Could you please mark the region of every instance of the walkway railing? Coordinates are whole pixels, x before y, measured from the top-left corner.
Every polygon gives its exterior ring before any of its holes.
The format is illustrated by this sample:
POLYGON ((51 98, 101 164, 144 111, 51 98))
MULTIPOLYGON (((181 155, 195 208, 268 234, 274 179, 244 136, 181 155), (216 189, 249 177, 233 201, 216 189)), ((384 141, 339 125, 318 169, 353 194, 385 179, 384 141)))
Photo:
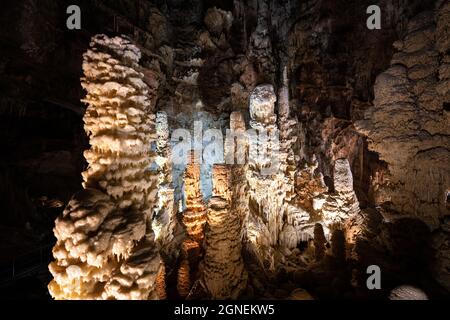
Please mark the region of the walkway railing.
POLYGON ((47 267, 49 263, 52 259, 52 251, 53 243, 49 243, 41 246, 33 250, 23 254, 18 255, 13 258, 8 262, 0 263, 0 286, 3 286, 9 283, 9 282, 17 280, 33 274, 42 270, 47 267))

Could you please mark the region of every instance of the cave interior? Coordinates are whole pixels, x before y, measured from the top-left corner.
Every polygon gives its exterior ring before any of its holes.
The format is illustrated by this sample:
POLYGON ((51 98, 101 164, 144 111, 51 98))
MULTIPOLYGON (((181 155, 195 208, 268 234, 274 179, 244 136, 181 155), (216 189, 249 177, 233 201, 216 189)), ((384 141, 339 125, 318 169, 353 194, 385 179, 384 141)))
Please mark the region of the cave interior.
POLYGON ((0 298, 40 299, 288 299, 292 300, 349 299, 437 299, 450 297, 450 2, 442 0, 287 0, 82 0, 78 1, 20 0, 2 2, 0 41, 0 123, 2 155, 0 162, 0 240, 0 298), (368 30, 366 9, 375 3, 381 10, 381 29, 368 30), (68 6, 77 5, 81 13, 81 29, 68 29, 68 6), (380 287, 369 269, 381 275, 380 287))

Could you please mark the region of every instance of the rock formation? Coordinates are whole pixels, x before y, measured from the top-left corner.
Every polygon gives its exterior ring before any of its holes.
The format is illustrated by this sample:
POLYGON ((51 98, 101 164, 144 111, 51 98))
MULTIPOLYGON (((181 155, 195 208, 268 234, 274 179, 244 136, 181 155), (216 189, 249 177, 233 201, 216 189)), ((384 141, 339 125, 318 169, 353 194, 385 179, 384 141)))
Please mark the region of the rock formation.
POLYGON ((157 132, 156 149, 157 155, 155 162, 158 167, 158 204, 155 210, 155 215, 153 221, 152 227, 155 233, 156 242, 158 243, 163 253, 167 256, 176 256, 178 252, 176 247, 179 245, 179 241, 175 237, 178 233, 179 226, 176 218, 177 208, 175 205, 174 188, 172 182, 172 173, 173 167, 171 159, 171 151, 169 143, 169 127, 166 113, 161 111, 156 113, 156 134, 157 132))
POLYGON ((389 297, 390 300, 429 300, 427 295, 421 289, 411 286, 403 285, 405 286, 400 286, 393 289, 390 294, 389 297))
POLYGON ((81 82, 87 93, 85 101, 88 105, 84 118, 85 129, 89 136, 91 148, 84 153, 89 167, 83 174, 85 189, 74 195, 61 216, 56 220, 54 231, 57 242, 53 250, 55 260, 49 267, 54 279, 49 285, 50 294, 56 299, 145 299, 154 298, 154 283, 160 268, 160 260, 151 227, 151 215, 156 202, 156 178, 147 170, 152 160, 152 154, 149 150, 150 143, 155 137, 153 107, 154 92, 143 82, 143 75, 139 70, 140 51, 125 38, 98 35, 92 38, 90 49, 85 53, 83 67, 85 77, 81 82))
POLYGON ((182 214, 182 221, 186 229, 186 237, 182 244, 181 256, 182 260, 178 274, 178 291, 181 297, 186 297, 190 290, 191 286, 197 278, 198 266, 203 254, 204 228, 206 223, 207 209, 204 203, 200 189, 200 166, 195 159, 195 153, 192 151, 189 156, 188 163, 186 167, 184 179, 185 185, 185 194, 186 208, 182 214))
POLYGON ((405 36, 393 44, 397 51, 392 58, 390 67, 377 77, 374 88, 375 94, 374 106, 367 110, 364 120, 357 122, 357 129, 369 138, 369 149, 379 153, 380 159, 388 163, 388 170, 376 192, 376 204, 381 205, 392 211, 416 216, 422 219, 434 229, 439 225, 439 217, 450 213, 446 206, 447 192, 450 182, 447 165, 450 161, 450 114, 447 106, 450 98, 449 30, 448 25, 450 21, 450 4, 437 2, 436 11, 426 11, 415 17, 408 23, 405 36))
POLYGON ((250 127, 254 130, 249 136, 249 153, 248 168, 246 173, 249 186, 249 204, 250 210, 247 228, 247 238, 261 263, 269 269, 274 269, 272 247, 277 245, 280 233, 283 227, 281 210, 284 198, 281 194, 283 190, 281 186, 283 174, 279 169, 278 156, 279 145, 278 134, 278 129, 276 125, 276 116, 274 109, 276 96, 272 85, 260 85, 254 89, 250 97, 249 109, 250 117, 250 127))
POLYGON ((247 276, 241 254, 242 246, 241 218, 232 208, 234 207, 232 200, 238 198, 233 196, 232 185, 232 166, 215 164, 213 168, 213 196, 210 200, 208 207, 206 239, 206 250, 204 260, 203 281, 207 291, 213 299, 237 299, 246 286, 247 276))
POLYGON ((347 219, 359 213, 359 203, 353 188, 353 178, 349 163, 347 159, 339 159, 335 161, 334 172, 334 193, 324 194, 325 200, 322 207, 319 207, 322 213, 325 224, 329 227, 335 224, 342 225, 345 221, 347 219))

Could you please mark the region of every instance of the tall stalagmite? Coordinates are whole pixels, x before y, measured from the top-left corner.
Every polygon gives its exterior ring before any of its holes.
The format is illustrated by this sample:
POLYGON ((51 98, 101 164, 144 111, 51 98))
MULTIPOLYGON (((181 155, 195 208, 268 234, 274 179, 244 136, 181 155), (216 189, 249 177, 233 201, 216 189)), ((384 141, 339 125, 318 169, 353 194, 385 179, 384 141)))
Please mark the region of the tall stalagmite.
POLYGON ((186 229, 186 237, 182 244, 181 253, 183 261, 178 272, 178 289, 179 293, 183 298, 187 295, 189 287, 194 281, 196 277, 198 265, 200 261, 203 251, 204 229, 206 221, 206 207, 204 203, 200 189, 200 164, 196 162, 193 150, 189 155, 187 165, 185 171, 185 194, 186 208, 183 213, 182 221, 186 229))
POLYGON ((246 286, 247 276, 241 254, 242 246, 242 237, 240 217, 232 209, 233 193, 231 188, 232 180, 232 166, 217 164, 213 168, 213 196, 210 200, 208 208, 206 235, 206 250, 204 260, 203 280, 207 291, 213 299, 237 299, 246 286))
POLYGON ((104 35, 98 35, 92 38, 90 49, 84 54, 82 86, 88 92, 85 101, 88 105, 84 118, 85 129, 89 136, 91 147, 84 154, 89 165, 83 176, 85 189, 74 195, 61 216, 56 220, 54 231, 57 241, 53 251, 55 259, 49 266, 54 279, 49 285, 50 294, 57 299, 143 299, 156 298, 154 290, 155 280, 161 266, 151 227, 151 215, 156 202, 156 177, 147 170, 153 160, 150 145, 155 136, 153 108, 156 88, 149 88, 143 81, 144 75, 139 69, 140 50, 129 41, 120 37, 110 38, 104 35))

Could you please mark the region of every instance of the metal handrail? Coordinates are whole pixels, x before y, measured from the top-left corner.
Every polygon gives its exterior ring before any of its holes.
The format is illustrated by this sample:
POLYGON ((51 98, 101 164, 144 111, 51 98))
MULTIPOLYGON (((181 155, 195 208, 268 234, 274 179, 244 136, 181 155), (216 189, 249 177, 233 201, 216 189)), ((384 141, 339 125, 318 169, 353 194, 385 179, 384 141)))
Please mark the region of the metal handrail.
MULTIPOLYGON (((40 269, 44 265, 46 266, 50 259, 50 254, 48 260, 44 260, 44 255, 51 252, 51 248, 53 247, 54 243, 47 243, 49 244, 41 245, 40 247, 19 255, 12 258, 10 263, 7 263, 6 268, 10 270, 9 275, 3 276, 0 277, 0 285, 23 277, 35 271, 40 269), (28 261, 25 262, 25 267, 20 267, 20 263, 25 261, 21 261, 19 260, 25 257, 29 257, 28 261), (38 257, 38 263, 34 263, 34 258, 38 257)), ((3 264, 0 268, 3 269, 3 264)))

